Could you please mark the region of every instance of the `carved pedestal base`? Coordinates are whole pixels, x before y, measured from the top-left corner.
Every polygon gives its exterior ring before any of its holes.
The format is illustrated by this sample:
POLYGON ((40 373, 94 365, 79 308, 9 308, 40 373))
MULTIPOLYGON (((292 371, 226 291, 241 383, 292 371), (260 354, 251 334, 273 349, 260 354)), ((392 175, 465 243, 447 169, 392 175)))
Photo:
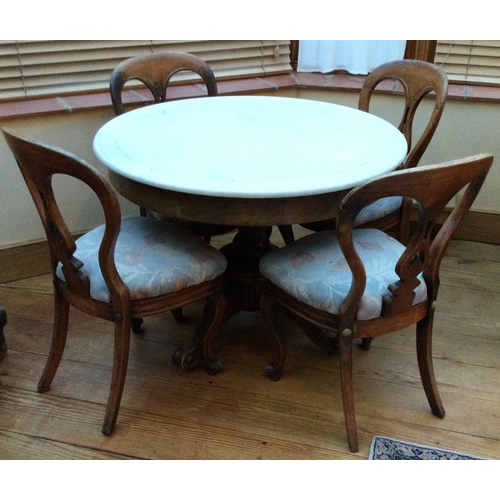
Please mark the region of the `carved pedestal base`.
POLYGON ((208 373, 213 374, 221 370, 221 362, 213 356, 212 344, 217 332, 232 316, 240 311, 259 311, 263 285, 263 279, 259 270, 259 259, 272 249, 269 239, 271 228, 258 227, 256 228, 242 228, 235 236, 232 243, 224 247, 220 250, 227 257, 228 266, 224 276, 224 288, 222 294, 224 298, 224 303, 219 312, 220 317, 216 319, 216 327, 213 326, 214 322, 215 307, 211 300, 207 303, 202 322, 199 327, 191 349, 187 350, 180 349, 173 355, 172 362, 186 370, 191 370, 203 364, 208 373), (210 332, 206 331, 210 326, 210 332))

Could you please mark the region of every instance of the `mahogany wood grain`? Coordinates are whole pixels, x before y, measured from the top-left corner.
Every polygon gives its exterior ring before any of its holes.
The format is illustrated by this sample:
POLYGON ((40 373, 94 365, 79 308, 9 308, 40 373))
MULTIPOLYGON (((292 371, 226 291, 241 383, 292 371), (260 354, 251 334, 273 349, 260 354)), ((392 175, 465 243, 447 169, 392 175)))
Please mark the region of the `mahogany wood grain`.
MULTIPOLYGON (((187 375, 170 363, 171 354, 189 339, 203 312, 203 303, 185 306, 185 322, 179 325, 169 313, 149 317, 142 335, 132 336, 127 385, 121 407, 123 419, 111 438, 94 431, 102 415, 108 394, 101 380, 110 376, 113 346, 108 322, 74 311, 70 319, 71 331, 62 362, 50 393, 36 393, 37 375, 42 371, 50 345, 53 306, 51 274, 0 284, 0 301, 10 315, 5 330, 9 346, 9 356, 3 360, 0 375, 0 458, 20 460, 61 458, 168 459, 281 459, 366 460, 372 436, 380 435, 500 460, 500 431, 497 414, 500 402, 498 332, 500 320, 500 246, 453 240, 441 265, 441 283, 434 324, 433 360, 447 414, 444 420, 436 419, 427 409, 427 401, 420 385, 413 328, 377 338, 369 352, 353 349, 359 452, 350 454, 345 444, 343 417, 339 391, 331 390, 339 381, 338 354, 327 354, 311 342, 287 316, 283 318, 288 347, 285 375, 277 384, 269 381, 261 370, 273 348, 259 314, 241 313, 225 325, 217 347, 227 362, 223 371, 215 377, 198 370, 187 375)), ((219 247, 231 241, 230 235, 214 237, 213 244, 219 247)), ((282 245, 281 236, 275 231, 271 238, 273 245, 282 245)), ((299 238, 309 233, 301 227, 293 228, 299 238)))
MULTIPOLYGON (((211 321, 204 321, 203 330, 209 339, 213 329, 217 330, 220 325, 221 309, 225 304, 222 295, 222 276, 170 293, 150 298, 132 300, 128 289, 118 272, 114 256, 115 248, 121 225, 121 211, 116 192, 107 179, 90 165, 70 154, 38 142, 21 137, 12 131, 3 129, 4 136, 15 158, 31 194, 45 230, 49 246, 54 298, 54 321, 52 343, 46 366, 37 387, 40 392, 48 392, 61 362, 67 341, 70 306, 89 315, 113 322, 114 328, 113 368, 107 406, 102 431, 108 436, 114 431, 124 387, 129 355, 130 333, 132 326, 136 331, 143 317, 177 309, 202 299, 212 303, 215 311, 211 321), (105 217, 105 229, 99 249, 99 265, 111 297, 109 303, 91 298, 89 277, 81 269, 84 264, 73 255, 78 246, 70 233, 58 206, 52 183, 53 176, 65 175, 81 182, 82 187, 94 192, 100 203, 105 217), (56 273, 59 265, 64 275, 64 280, 56 273)), ((201 338, 201 355, 207 351, 201 338)))
MULTIPOLYGON (((428 401, 434 415, 443 418, 445 414, 435 379, 432 356, 432 339, 434 316, 440 282, 439 271, 443 256, 460 223, 476 198, 493 162, 492 155, 478 155, 472 157, 427 167, 415 167, 388 174, 352 190, 341 203, 337 232, 340 247, 353 276, 351 286, 336 315, 305 304, 266 279, 261 309, 265 320, 274 339, 284 343, 284 334, 277 331, 277 324, 273 312, 278 304, 302 324, 306 321, 315 327, 315 332, 323 333, 325 343, 329 346, 336 337, 339 350, 342 397, 349 448, 353 452, 358 452, 358 442, 354 406, 352 351, 353 339, 361 338, 363 349, 368 350, 373 338, 402 329, 411 325, 416 324, 417 357, 420 375, 428 401), (378 199, 389 196, 403 196, 415 201, 419 209, 419 218, 414 228, 410 240, 396 265, 395 271, 400 279, 388 286, 391 293, 390 298, 383 302, 381 316, 372 320, 362 321, 356 319, 367 280, 366 271, 354 245, 355 220, 362 209, 378 199), (459 193, 460 199, 435 236, 434 225, 451 199, 459 193), (414 291, 420 282, 420 278, 424 280, 427 288, 427 300, 413 307, 414 291)), ((273 380, 279 379, 283 370, 285 346, 279 346, 269 372, 273 380)))

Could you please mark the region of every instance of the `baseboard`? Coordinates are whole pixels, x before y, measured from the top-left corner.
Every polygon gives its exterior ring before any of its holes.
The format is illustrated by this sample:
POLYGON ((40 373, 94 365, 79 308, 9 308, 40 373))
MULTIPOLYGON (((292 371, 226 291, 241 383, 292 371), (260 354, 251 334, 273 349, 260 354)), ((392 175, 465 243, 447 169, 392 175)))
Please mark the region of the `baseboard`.
POLYGON ((500 245, 500 214, 494 213, 469 212, 459 228, 455 237, 458 239, 500 245))
MULTIPOLYGON (((50 273, 50 264, 48 246, 46 242, 33 243, 4 249, 0 249, 0 283, 6 283, 10 281, 15 281, 40 275, 50 273)), ((469 212, 459 228, 455 238, 465 240, 493 244, 500 244, 500 214, 493 213, 473 212, 469 212)))
POLYGON ((46 241, 34 243, 3 249, 0 250, 0 283, 4 283, 49 273, 51 272, 50 265, 49 249, 46 241))
MULTIPOLYGON (((482 243, 495 244, 500 244, 500 214, 481 212, 475 212, 471 211, 465 217, 453 239, 457 239, 482 243)), ((446 219, 448 210, 437 220, 441 223, 446 219)), ((416 212, 412 218, 412 220, 416 220, 416 212)))

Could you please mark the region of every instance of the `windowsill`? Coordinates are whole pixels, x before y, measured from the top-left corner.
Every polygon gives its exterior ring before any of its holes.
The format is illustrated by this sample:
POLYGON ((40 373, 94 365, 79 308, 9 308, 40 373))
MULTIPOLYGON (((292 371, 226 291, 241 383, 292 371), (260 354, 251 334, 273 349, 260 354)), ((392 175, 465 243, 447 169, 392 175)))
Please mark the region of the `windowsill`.
MULTIPOLYGON (((365 77, 345 74, 329 74, 292 72, 288 74, 229 80, 222 80, 217 83, 219 95, 240 95, 272 90, 315 89, 320 90, 360 91, 365 77)), ((61 97, 38 98, 20 101, 0 102, 0 119, 9 119, 52 114, 70 113, 87 110, 104 109, 112 106, 109 92, 103 92, 61 97)), ((485 102, 500 101, 500 87, 492 87, 475 85, 449 84, 448 99, 453 99, 477 102, 485 102)), ((185 84, 169 87, 169 99, 178 99, 203 96, 206 92, 204 86, 200 84, 185 84)), ((125 104, 146 102, 151 100, 147 90, 128 90, 123 93, 123 100, 125 104)), ((380 87, 380 92, 393 92, 392 84, 380 87)))

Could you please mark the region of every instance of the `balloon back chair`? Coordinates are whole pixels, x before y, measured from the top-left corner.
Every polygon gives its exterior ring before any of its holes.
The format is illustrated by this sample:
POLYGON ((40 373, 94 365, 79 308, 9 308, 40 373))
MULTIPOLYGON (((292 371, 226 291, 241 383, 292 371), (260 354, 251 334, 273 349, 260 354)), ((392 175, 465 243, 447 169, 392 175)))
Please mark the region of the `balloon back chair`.
MULTIPOLYGON (((399 169, 416 167, 432 138, 440 121, 446 101, 448 89, 448 81, 445 72, 433 64, 424 61, 414 60, 399 60, 384 64, 375 69, 366 77, 359 96, 358 109, 369 113, 371 99, 375 91, 380 84, 389 80, 398 84, 397 92, 402 91, 405 99, 402 116, 398 128, 405 136, 408 147, 408 154, 404 163, 399 169), (418 141, 413 146, 413 124, 415 115, 423 99, 430 93, 434 103, 430 118, 418 141)), ((387 231, 397 231, 399 240, 404 243, 408 242, 411 210, 411 201, 400 197, 390 197, 367 207, 360 213, 356 222, 357 227, 372 227, 387 231)), ((329 230, 335 227, 335 220, 302 224, 308 229, 315 231, 329 230)), ((294 240, 291 228, 280 229, 286 244, 294 240)))
POLYGON ((45 369, 38 385, 39 392, 48 391, 62 358, 67 336, 70 306, 93 316, 114 322, 114 353, 109 397, 102 432, 108 436, 114 430, 124 387, 129 353, 131 319, 171 310, 202 299, 207 300, 207 309, 213 311, 202 332, 209 334, 218 328, 217 321, 226 304, 221 293, 222 275, 226 267, 226 259, 221 253, 187 230, 178 226, 146 217, 122 217, 117 195, 107 179, 89 164, 62 150, 19 136, 11 130, 3 129, 4 136, 15 158, 29 190, 45 230, 50 252, 51 269, 53 277, 55 310, 52 342, 45 369), (103 211, 105 223, 74 240, 59 208, 53 187, 53 178, 63 177, 75 179, 97 196, 103 211))
POLYGON ((352 190, 341 203, 337 229, 313 233, 264 256, 259 263, 265 282, 265 290, 261 302, 261 310, 277 347, 275 359, 268 367, 268 375, 276 381, 282 374, 286 350, 285 340, 278 321, 278 311, 283 310, 291 315, 316 344, 332 352, 338 349, 340 361, 340 380, 349 447, 355 453, 358 449, 354 404, 352 362, 353 339, 362 339, 362 347, 367 351, 373 338, 416 324, 418 365, 425 393, 434 415, 443 418, 445 413, 438 391, 432 363, 432 337, 434 313, 439 287, 439 267, 446 249, 462 220, 474 201, 492 164, 493 156, 479 155, 456 161, 393 172, 352 190), (418 208, 418 220, 409 242, 406 246, 383 231, 373 228, 356 228, 356 221, 360 212, 378 199, 390 196, 403 196, 415 201, 418 208), (436 234, 435 223, 447 205, 465 187, 464 192, 436 234))
MULTIPOLYGON (((204 60, 193 54, 167 51, 137 56, 124 61, 115 68, 110 78, 110 91, 115 114, 120 115, 126 111, 122 99, 122 92, 126 83, 132 80, 140 81, 149 89, 156 103, 167 102, 167 90, 172 77, 178 73, 187 71, 199 75, 202 79, 206 88, 208 96, 217 96, 218 92, 215 77, 211 68, 204 60)), ((212 236, 225 234, 234 230, 235 228, 223 225, 201 223, 168 218, 168 220, 186 227, 197 235, 202 237, 209 243, 212 236)), ((154 218, 165 218, 156 212, 149 212, 154 218)), ((145 216, 148 212, 145 208, 141 208, 141 214, 145 216)))

